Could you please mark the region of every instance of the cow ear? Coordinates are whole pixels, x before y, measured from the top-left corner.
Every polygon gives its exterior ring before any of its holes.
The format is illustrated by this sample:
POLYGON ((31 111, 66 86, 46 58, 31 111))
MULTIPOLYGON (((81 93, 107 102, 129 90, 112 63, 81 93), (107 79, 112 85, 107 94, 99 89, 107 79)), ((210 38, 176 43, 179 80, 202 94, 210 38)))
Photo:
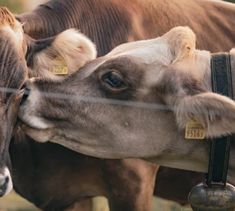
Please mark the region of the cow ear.
POLYGON ((31 68, 32 70, 37 72, 37 75, 46 75, 45 70, 50 72, 56 75, 66 75, 73 72, 77 70, 88 62, 96 58, 97 52, 94 44, 84 35, 80 33, 74 29, 69 29, 59 34, 55 37, 39 41, 36 41, 36 47, 32 48, 30 54, 33 59, 28 60, 33 60, 33 64, 31 68))
POLYGON ((195 50, 196 42, 196 38, 195 33, 188 27, 184 27, 180 26, 172 29, 161 37, 164 39, 165 39, 169 46, 171 55, 172 55, 172 62, 174 63, 181 60, 186 58, 192 56, 195 50))
POLYGON ((206 137, 218 137, 224 135, 230 134, 235 132, 235 102, 227 97, 217 94, 210 92, 199 94, 192 96, 188 96, 181 99, 179 101, 175 107, 174 110, 176 117, 178 125, 182 128, 186 128, 187 124, 193 119, 200 123, 204 127, 206 137))
POLYGON ((52 50, 58 53, 58 55, 62 57, 61 59, 64 59, 65 63, 67 64, 69 69, 73 71, 78 69, 84 65, 86 63, 96 58, 97 54, 95 46, 90 39, 76 30, 75 29, 71 29, 63 32, 57 36, 56 36, 55 40, 52 44, 52 50))

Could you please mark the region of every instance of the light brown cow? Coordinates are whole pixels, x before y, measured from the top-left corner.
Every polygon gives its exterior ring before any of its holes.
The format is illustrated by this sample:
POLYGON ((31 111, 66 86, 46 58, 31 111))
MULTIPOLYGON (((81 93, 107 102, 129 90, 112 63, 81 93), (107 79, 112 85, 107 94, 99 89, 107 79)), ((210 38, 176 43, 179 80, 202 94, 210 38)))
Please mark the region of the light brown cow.
MULTIPOLYGON (((75 73, 61 82, 37 79, 29 81, 27 86, 31 93, 20 108, 20 117, 25 124, 24 128, 27 134, 40 142, 50 141, 60 144, 78 152, 101 158, 125 158, 136 157, 146 159, 157 163, 161 165, 203 172, 207 171, 209 151, 209 144, 205 141, 185 140, 185 129, 188 123, 193 120, 199 122, 204 129, 206 137, 217 137, 235 132, 235 102, 227 97, 211 92, 210 60, 211 56, 210 52, 196 50, 196 36, 189 27, 177 27, 162 36, 151 40, 139 41, 124 44, 119 46, 103 57, 99 58, 84 66, 80 71, 75 73), (56 116, 64 120, 63 124, 53 120, 56 116), (71 83, 76 85, 70 88, 71 83), (90 90, 89 94, 86 90, 90 90)), ((235 144, 232 142, 232 147, 229 178, 232 182, 235 178, 235 163, 234 150, 235 144)), ((234 58, 232 56, 232 63, 235 68, 234 58)))

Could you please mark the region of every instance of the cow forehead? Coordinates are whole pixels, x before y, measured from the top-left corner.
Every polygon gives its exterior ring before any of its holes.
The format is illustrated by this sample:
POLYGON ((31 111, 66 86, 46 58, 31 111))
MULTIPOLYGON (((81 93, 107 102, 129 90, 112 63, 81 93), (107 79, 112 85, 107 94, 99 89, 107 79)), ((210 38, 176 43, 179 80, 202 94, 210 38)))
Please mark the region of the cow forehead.
POLYGON ((139 41, 130 43, 126 43, 117 47, 106 56, 105 66, 110 63, 114 65, 118 63, 120 64, 120 66, 131 74, 134 74, 140 71, 143 72, 143 85, 150 87, 155 84, 161 76, 161 74, 172 61, 172 56, 170 51, 169 46, 164 40, 160 38, 149 40, 139 41))
POLYGON ((102 57, 96 59, 87 64, 75 74, 78 74, 80 79, 82 78, 86 78, 97 70, 100 70, 108 68, 110 69, 117 67, 122 68, 126 71, 130 71, 134 75, 135 69, 139 71, 141 70, 147 73, 149 71, 153 68, 161 67, 165 65, 169 65, 172 60, 168 44, 163 40, 159 38, 150 40, 146 40, 128 43, 122 44, 115 48, 108 54, 102 57))
POLYGON ((171 57, 168 44, 162 39, 159 36, 159 38, 147 40, 139 41, 128 43, 123 44, 117 47, 107 55, 110 57, 115 57, 126 56, 138 58, 140 59, 139 62, 142 62, 147 64, 151 64, 157 61, 158 62, 165 62, 168 64, 171 58, 169 57, 171 57))

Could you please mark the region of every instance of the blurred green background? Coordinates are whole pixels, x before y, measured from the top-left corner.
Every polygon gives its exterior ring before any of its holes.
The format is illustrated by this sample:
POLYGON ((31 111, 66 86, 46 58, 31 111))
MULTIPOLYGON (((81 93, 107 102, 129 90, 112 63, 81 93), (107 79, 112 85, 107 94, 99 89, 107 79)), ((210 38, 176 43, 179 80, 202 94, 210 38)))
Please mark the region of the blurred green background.
MULTIPOLYGON (((0 200, 0 211, 35 211, 39 210, 25 200, 23 199, 13 192, 12 193, 8 195, 8 196, 1 199, 0 200)), ((7 6, 12 12, 16 13, 20 13, 24 11, 28 11, 32 9, 42 2, 47 1, 45 0, 0 0, 0 5, 3 6, 7 6)), ((177 204, 176 203, 163 200, 154 197, 153 202, 154 200, 154 205, 153 210, 156 211, 189 211, 192 210, 188 207, 184 207, 184 208, 177 204)), ((94 211, 108 211, 107 203, 105 199, 101 198, 96 198, 94 201, 94 211)), ((234 2, 235 4, 235 0, 229 0, 227 1, 234 2)))
POLYGON ((28 0, 0 0, 0 5, 3 6, 3 5, 8 7, 12 10, 11 11, 15 12, 19 12, 23 11, 26 4, 26 1, 28 0))

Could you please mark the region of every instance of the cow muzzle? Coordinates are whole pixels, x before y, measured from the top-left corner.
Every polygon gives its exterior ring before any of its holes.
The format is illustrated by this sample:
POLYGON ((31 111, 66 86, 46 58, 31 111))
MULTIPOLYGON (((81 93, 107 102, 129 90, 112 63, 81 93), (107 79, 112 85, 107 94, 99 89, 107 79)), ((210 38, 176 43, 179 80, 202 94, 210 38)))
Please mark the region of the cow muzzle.
POLYGON ((6 167, 2 169, 4 170, 2 171, 0 171, 1 172, 3 173, 0 173, 0 197, 7 195, 12 189, 13 187, 11 176, 8 168, 6 167))

